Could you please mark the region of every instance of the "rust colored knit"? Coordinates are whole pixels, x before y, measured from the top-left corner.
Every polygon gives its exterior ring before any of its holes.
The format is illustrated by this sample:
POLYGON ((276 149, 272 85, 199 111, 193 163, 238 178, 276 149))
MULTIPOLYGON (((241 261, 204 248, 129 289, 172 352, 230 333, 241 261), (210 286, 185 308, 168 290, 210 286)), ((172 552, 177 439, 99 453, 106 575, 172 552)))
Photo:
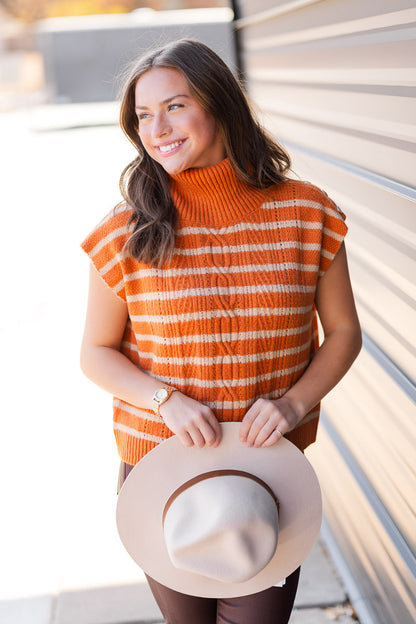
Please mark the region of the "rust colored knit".
MULTIPOLYGON (((171 190, 180 217, 172 263, 162 269, 152 268, 124 255, 123 247, 129 235, 127 222, 132 210, 123 205, 110 213, 83 242, 82 246, 109 287, 128 304, 129 318, 122 345, 122 352, 144 371, 211 407, 220 421, 241 421, 248 408, 259 397, 275 399, 283 395, 303 373, 318 345, 316 314, 314 304, 316 285, 338 250, 347 230, 342 213, 325 193, 309 183, 290 180, 265 190, 251 188, 237 178, 227 159, 212 167, 188 170, 172 178, 171 190)), ((124 462, 134 464, 158 443, 173 434, 154 413, 114 398, 114 430, 119 453, 124 462)), ((288 437, 302 450, 315 440, 319 410, 317 405, 288 437)))

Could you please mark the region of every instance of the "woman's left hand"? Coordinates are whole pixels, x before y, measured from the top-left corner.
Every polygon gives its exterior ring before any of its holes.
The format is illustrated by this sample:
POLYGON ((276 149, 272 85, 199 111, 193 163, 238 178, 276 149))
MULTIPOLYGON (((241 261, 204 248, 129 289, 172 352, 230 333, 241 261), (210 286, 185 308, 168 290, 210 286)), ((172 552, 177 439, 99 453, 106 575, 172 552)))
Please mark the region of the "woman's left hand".
POLYGON ((240 441, 250 447, 268 447, 278 442, 282 436, 292 430, 298 423, 300 419, 289 399, 283 397, 277 400, 257 399, 245 415, 242 421, 239 433, 240 441))

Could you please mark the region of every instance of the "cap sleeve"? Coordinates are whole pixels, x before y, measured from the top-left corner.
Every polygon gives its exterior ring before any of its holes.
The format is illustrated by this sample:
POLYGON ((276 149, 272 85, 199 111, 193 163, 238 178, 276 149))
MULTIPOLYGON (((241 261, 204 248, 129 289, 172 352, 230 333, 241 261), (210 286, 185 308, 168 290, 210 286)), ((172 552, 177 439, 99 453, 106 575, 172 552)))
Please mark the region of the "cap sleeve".
POLYGON ((106 283, 117 296, 126 301, 125 285, 124 278, 124 260, 125 256, 124 247, 130 235, 128 220, 133 211, 124 204, 114 209, 95 227, 81 244, 81 248, 86 252, 98 272, 106 283))
POLYGON ((345 222, 346 216, 342 211, 328 195, 324 191, 320 191, 321 195, 320 203, 323 205, 323 223, 321 247, 319 273, 319 277, 323 276, 329 267, 333 259, 338 252, 345 238, 348 228, 345 222))

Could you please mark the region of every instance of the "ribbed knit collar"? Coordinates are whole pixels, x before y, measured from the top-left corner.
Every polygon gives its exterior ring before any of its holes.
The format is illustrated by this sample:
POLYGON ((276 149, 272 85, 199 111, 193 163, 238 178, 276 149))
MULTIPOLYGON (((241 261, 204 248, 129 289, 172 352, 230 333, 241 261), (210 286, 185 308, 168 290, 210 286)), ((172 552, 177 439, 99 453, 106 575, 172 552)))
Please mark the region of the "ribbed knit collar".
POLYGON ((182 223, 186 222, 195 225, 212 226, 220 226, 234 223, 260 206, 266 199, 267 191, 251 187, 237 177, 228 158, 215 165, 202 168, 189 169, 175 175, 171 176, 171 192, 182 223))

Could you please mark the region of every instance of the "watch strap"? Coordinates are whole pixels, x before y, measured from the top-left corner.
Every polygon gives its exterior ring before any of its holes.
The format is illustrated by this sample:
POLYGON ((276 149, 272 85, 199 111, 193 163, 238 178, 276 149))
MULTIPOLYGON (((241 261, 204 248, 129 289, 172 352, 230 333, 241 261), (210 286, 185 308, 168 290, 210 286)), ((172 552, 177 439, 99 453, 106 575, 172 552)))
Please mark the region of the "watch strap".
POLYGON ((177 388, 170 386, 164 386, 155 391, 152 400, 154 411, 157 416, 160 416, 160 407, 169 399, 173 392, 177 391, 177 388))

